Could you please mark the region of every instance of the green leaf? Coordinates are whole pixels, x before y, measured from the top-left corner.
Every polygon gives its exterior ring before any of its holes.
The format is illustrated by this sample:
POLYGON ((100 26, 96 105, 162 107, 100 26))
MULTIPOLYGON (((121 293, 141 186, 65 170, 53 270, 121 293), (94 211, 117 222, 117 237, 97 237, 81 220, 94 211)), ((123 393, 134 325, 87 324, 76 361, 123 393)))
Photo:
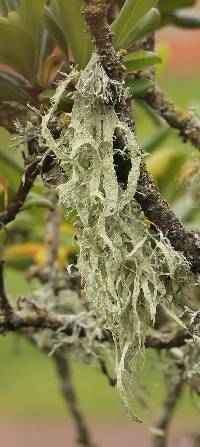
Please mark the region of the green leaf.
POLYGON ((8 18, 9 22, 10 22, 16 25, 21 27, 21 23, 19 14, 15 11, 9 11, 8 16, 8 18))
POLYGON ((14 101, 23 104, 27 104, 27 102, 29 102, 31 98, 27 93, 15 79, 12 75, 4 72, 0 71, 0 101, 14 101))
POLYGON ((21 0, 20 5, 20 12, 19 12, 21 23, 25 30, 31 34, 35 41, 38 37, 38 34, 41 27, 41 22, 43 14, 43 12, 44 0, 21 0))
POLYGON ((52 202, 45 198, 35 193, 30 193, 28 197, 23 206, 22 211, 33 208, 34 207, 41 208, 45 208, 53 211, 54 209, 52 202))
POLYGON ((35 50, 34 40, 32 38, 26 31, 20 28, 14 24, 9 22, 7 18, 0 17, 0 63, 4 63, 10 66, 32 82, 35 83, 36 81, 36 77, 35 50))
POLYGON ((48 31, 51 36, 63 53, 65 59, 67 58, 68 48, 65 36, 61 28, 50 10, 46 7, 45 6, 44 13, 44 22, 46 27, 48 31))
POLYGON ((60 22, 68 44, 73 54, 76 63, 78 64, 79 68, 84 68, 89 60, 92 50, 92 44, 90 36, 86 29, 86 26, 81 12, 83 5, 83 0, 56 0, 59 7, 60 18, 60 22))
POLYGON ((22 166, 13 156, 10 152, 10 151, 5 149, 1 147, 0 148, 0 160, 5 163, 6 163, 7 167, 10 167, 16 171, 17 171, 21 176, 23 172, 23 168, 22 166))
POLYGON ((118 49, 121 45, 121 42, 127 37, 130 32, 138 23, 149 10, 158 3, 158 0, 127 0, 122 8, 120 13, 116 19, 111 25, 111 29, 115 34, 113 41, 114 46, 118 49))
POLYGON ((7 17, 9 11, 14 10, 18 10, 19 4, 19 0, 0 0, 0 12, 1 12, 3 16, 7 17))
POLYGON ((168 14, 177 9, 187 7, 185 8, 192 6, 196 3, 196 0, 160 0, 159 5, 159 9, 162 14, 168 14))
POLYGON ((166 140, 170 133, 171 129, 170 127, 166 126, 157 131, 156 134, 155 134, 145 142, 142 145, 142 147, 145 152, 149 152, 152 153, 166 140))
POLYGON ((161 59, 156 53, 148 51, 140 50, 138 51, 128 53, 124 60, 124 63, 126 67, 128 73, 135 71, 141 70, 147 67, 161 62, 161 59))
POLYGON ((141 96, 152 87, 154 83, 153 82, 151 79, 143 78, 139 78, 141 79, 129 79, 125 81, 126 86, 130 88, 131 93, 132 97, 136 98, 141 96))
POLYGON ((184 10, 182 11, 180 10, 171 15, 172 21, 172 23, 176 25, 177 26, 184 28, 188 28, 193 29, 200 28, 200 15, 197 11, 193 12, 187 12, 187 14, 184 10))
POLYGON ((120 45, 124 48, 128 48, 134 44, 137 40, 142 38, 146 35, 152 32, 156 29, 157 29, 160 23, 160 14, 157 8, 152 8, 140 21, 129 33, 126 37, 126 38, 122 40, 120 45))
MULTIPOLYGON (((51 89, 47 89, 40 93, 38 98, 40 102, 49 103, 51 99, 55 93, 55 90, 51 89)), ((61 99, 61 103, 64 102, 66 104, 72 104, 73 102, 70 96, 69 96, 66 91, 62 96, 61 99)))

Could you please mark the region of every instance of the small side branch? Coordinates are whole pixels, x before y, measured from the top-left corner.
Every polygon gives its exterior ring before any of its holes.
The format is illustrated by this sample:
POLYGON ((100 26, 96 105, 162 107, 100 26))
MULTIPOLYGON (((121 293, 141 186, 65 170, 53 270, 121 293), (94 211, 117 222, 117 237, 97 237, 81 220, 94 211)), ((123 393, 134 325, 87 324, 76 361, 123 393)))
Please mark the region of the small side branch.
POLYGON ((0 227, 7 225, 10 222, 14 220, 17 214, 21 209, 25 201, 28 194, 31 189, 36 178, 40 171, 40 165, 38 160, 35 156, 35 159, 30 161, 27 165, 25 169, 23 177, 21 181, 17 192, 13 200, 8 207, 4 212, 0 214, 0 227))
POLYGON ((10 133, 12 134, 17 133, 15 123, 17 120, 23 123, 24 122, 25 123, 27 119, 28 113, 27 109, 25 107, 18 105, 14 105, 14 106, 8 103, 4 102, 0 102, 0 126, 4 128, 10 133))
POLYGON ((167 437, 169 428, 173 415, 175 409, 183 389, 183 372, 180 370, 178 374, 170 378, 169 385, 167 391, 166 396, 163 403, 160 416, 155 428, 157 433, 155 434, 154 441, 154 447, 167 447, 167 437))
POLYGON ((54 355, 54 359, 56 367, 57 372, 60 380, 61 390, 64 399, 66 403, 72 418, 73 418, 74 423, 78 435, 77 440, 80 445, 87 447, 97 447, 92 441, 90 433, 83 416, 79 408, 77 398, 72 380, 69 362, 67 358, 63 356, 63 354, 58 350, 54 355))
POLYGON ((182 111, 157 85, 153 89, 144 96, 144 99, 149 106, 160 116, 164 118, 167 123, 173 128, 179 130, 181 136, 184 142, 189 141, 198 149, 200 150, 200 120, 195 116, 193 112, 188 112, 182 111))

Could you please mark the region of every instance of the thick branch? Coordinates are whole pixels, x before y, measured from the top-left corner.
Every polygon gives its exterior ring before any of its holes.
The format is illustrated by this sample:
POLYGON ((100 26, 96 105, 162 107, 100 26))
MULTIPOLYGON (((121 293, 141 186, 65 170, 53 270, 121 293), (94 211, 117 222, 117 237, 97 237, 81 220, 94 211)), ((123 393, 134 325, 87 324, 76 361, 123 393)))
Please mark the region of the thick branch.
MULTIPOLYGON (((187 232, 173 211, 161 196, 155 184, 148 173, 144 164, 142 162, 141 166, 136 197, 145 215, 170 241, 175 250, 182 252, 191 265, 193 272, 200 272, 200 239, 198 235, 191 232, 187 232)), ((112 36, 109 29, 106 17, 107 8, 104 0, 85 0, 84 16, 94 41, 97 51, 101 58, 102 65, 112 79, 118 80, 122 78, 123 69, 119 61, 117 54, 112 46, 112 36)), ((130 169, 130 160, 119 155, 115 161, 117 174, 119 182, 126 186, 130 169)), ((132 117, 130 105, 130 95, 125 94, 123 98, 124 103, 121 106, 121 111, 119 106, 117 106, 118 110, 129 123, 132 128, 132 117)))
POLYGON ((144 99, 147 103, 158 115, 163 117, 168 124, 173 128, 179 130, 181 136, 185 142, 190 141, 196 148, 200 150, 200 122, 198 118, 191 112, 185 112, 180 109, 157 85, 152 90, 145 95, 144 99))
POLYGON ((187 231, 176 215, 173 210, 161 196, 155 183, 142 164, 141 169, 138 183, 137 192, 135 196, 141 207, 146 217, 162 231, 163 235, 169 239, 175 250, 183 253, 183 254, 190 264, 193 272, 200 272, 200 238, 198 233, 187 231))
POLYGON ((100 57, 102 65, 109 76, 114 79, 118 80, 122 80, 123 67, 119 55, 115 51, 112 45, 112 34, 109 27, 107 19, 108 6, 109 6, 105 0, 84 0, 85 5, 83 9, 83 13, 85 18, 86 23, 89 29, 97 51, 100 57))

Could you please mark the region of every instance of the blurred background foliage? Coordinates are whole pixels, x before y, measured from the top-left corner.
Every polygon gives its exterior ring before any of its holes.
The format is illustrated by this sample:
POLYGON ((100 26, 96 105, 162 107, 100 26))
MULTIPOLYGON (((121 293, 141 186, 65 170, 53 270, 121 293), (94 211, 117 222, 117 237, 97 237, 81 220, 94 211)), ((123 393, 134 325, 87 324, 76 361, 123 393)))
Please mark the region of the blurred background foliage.
MULTIPOLYGON (((152 87, 152 80, 145 70, 153 65, 157 73, 158 82, 182 108, 195 107, 198 113, 200 97, 198 76, 191 73, 189 78, 174 73, 166 78, 166 70, 170 54, 167 45, 157 45, 155 52, 138 49, 138 41, 145 38, 148 34, 169 24, 184 28, 200 28, 200 16, 197 11, 187 9, 195 5, 195 0, 126 0, 126 6, 115 20, 116 11, 111 2, 110 15, 110 25, 114 33, 113 43, 116 49, 124 48, 128 50, 124 62, 126 68, 125 81, 131 89, 136 130, 140 145, 147 151, 146 162, 149 170, 157 182, 162 194, 170 202, 187 227, 200 227, 200 211, 186 193, 181 180, 188 168, 186 163, 194 151, 189 143, 183 144, 174 131, 168 128, 165 123, 157 121, 142 101, 142 95, 152 87)), ((28 117, 31 112, 27 105, 38 108, 47 106, 55 89, 57 81, 75 65, 82 69, 86 66, 92 51, 92 43, 85 29, 84 21, 80 12, 82 5, 82 0, 20 0, 0 0, 0 102, 7 102, 25 112, 23 116, 28 117)), ((40 353, 16 336, 6 336, 0 343, 1 368, 0 373, 0 388, 1 398, 0 415, 41 416, 46 417, 64 414, 64 407, 59 396, 51 362, 40 353)), ((6 234, 2 230, 1 235, 3 255, 6 261, 6 280, 8 291, 14 296, 27 291, 34 286, 34 282, 30 284, 26 281, 26 271, 31 265, 42 266, 45 258, 45 234, 46 214, 52 210, 52 205, 48 200, 42 180, 38 178, 21 211, 13 222, 8 225, 6 234)), ((91 416, 114 417, 123 415, 117 392, 109 387, 94 364, 93 370, 86 365, 76 368, 76 364, 73 369, 82 404, 91 416)), ((23 158, 27 151, 26 146, 15 148, 14 136, 1 127, 0 132, 0 181, 1 193, 0 198, 1 212, 11 202, 17 190, 23 171, 23 158)), ((64 219, 60 227, 60 238, 59 260, 61 268, 65 269, 69 263, 74 262, 78 249, 73 237, 74 231, 71 219, 64 219)), ((162 387, 156 383, 150 394, 151 407, 158 408, 158 402, 162 394, 162 387)), ((64 95, 60 110, 63 119, 71 112, 72 102, 64 95)), ((153 380, 149 373, 152 363, 150 352, 144 371, 144 380, 147 385, 153 380)), ((187 397, 181 411, 190 415, 187 397)))

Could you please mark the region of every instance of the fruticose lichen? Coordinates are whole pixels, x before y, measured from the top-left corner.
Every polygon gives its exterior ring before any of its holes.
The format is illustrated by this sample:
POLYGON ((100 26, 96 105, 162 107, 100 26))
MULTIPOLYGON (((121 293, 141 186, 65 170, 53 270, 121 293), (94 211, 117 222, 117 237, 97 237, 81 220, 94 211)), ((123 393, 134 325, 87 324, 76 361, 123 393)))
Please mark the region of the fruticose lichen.
POLYGON ((166 303, 173 293, 172 281, 180 276, 180 282, 188 267, 182 255, 174 252, 169 242, 156 232, 150 233, 142 218, 139 208, 134 199, 138 181, 142 156, 134 134, 126 122, 117 116, 113 102, 113 89, 120 99, 124 86, 111 80, 106 74, 99 61, 98 56, 94 54, 86 69, 81 73, 76 86, 70 124, 59 140, 54 140, 48 128, 49 123, 56 109, 63 92, 73 76, 78 77, 76 72, 60 83, 53 99, 49 111, 43 116, 41 142, 58 157, 68 177, 68 181, 59 187, 60 202, 64 204, 68 213, 76 209, 80 220, 78 234, 78 241, 80 248, 77 264, 82 277, 83 295, 92 305, 97 315, 105 317, 107 328, 111 331, 116 349, 116 364, 117 384, 126 408, 130 412, 127 390, 129 390, 138 355, 144 348, 146 332, 149 326, 154 324, 158 304, 166 303), (113 158, 114 151, 130 157, 131 165, 126 189, 122 188, 117 179, 113 158), (127 144, 123 152, 116 148, 115 134, 116 129, 121 129, 127 144))

